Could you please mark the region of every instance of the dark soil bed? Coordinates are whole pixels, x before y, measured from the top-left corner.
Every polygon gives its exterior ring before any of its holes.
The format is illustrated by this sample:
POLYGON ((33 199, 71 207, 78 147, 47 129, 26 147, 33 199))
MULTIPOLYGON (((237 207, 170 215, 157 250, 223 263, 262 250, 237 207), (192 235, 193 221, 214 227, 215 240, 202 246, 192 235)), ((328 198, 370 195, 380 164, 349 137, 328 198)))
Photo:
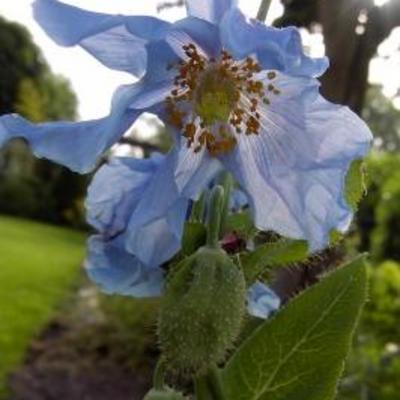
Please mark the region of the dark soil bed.
POLYGON ((61 316, 51 322, 46 329, 31 345, 28 351, 24 365, 17 371, 10 376, 9 383, 11 393, 8 400, 141 400, 151 385, 151 376, 157 355, 155 350, 150 347, 143 350, 140 356, 140 360, 134 359, 138 354, 131 357, 129 353, 132 346, 124 346, 125 337, 121 338, 121 332, 115 332, 115 326, 104 320, 104 317, 87 304, 97 301, 80 298, 67 308, 73 312, 64 311, 61 316))

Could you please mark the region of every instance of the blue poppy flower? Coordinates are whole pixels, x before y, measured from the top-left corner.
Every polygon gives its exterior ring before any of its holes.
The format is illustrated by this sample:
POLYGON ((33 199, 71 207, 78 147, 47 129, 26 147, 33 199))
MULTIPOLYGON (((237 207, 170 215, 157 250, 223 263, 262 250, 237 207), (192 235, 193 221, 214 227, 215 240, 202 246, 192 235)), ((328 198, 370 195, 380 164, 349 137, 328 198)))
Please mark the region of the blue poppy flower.
POLYGON ((108 67, 129 72, 140 80, 136 84, 120 88, 114 97, 110 115, 100 120, 76 124, 62 123, 32 125, 18 116, 5 116, 0 119, 0 145, 13 137, 25 137, 38 156, 46 157, 80 171, 86 171, 94 165, 97 158, 115 142, 142 112, 149 111, 159 115, 175 132, 175 146, 166 159, 163 173, 153 180, 152 187, 144 193, 129 224, 133 228, 164 217, 176 199, 176 191, 183 198, 195 199, 222 168, 230 171, 246 194, 257 229, 275 231, 283 236, 310 241, 310 250, 317 250, 326 245, 331 230, 345 231, 352 218, 352 212, 343 195, 345 177, 352 161, 364 157, 369 150, 372 137, 368 127, 348 108, 328 103, 319 93, 318 77, 328 68, 327 58, 313 59, 304 54, 298 29, 292 28, 277 29, 245 17, 237 7, 235 0, 187 0, 188 17, 172 24, 151 17, 108 15, 84 11, 53 0, 36 0, 34 4, 35 18, 57 43, 66 46, 79 45, 108 67))

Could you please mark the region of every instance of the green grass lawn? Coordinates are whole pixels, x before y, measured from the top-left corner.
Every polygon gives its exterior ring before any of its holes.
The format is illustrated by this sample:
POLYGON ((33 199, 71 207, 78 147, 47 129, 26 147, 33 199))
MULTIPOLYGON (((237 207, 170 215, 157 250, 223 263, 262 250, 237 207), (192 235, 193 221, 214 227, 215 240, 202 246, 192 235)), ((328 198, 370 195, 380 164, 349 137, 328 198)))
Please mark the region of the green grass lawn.
POLYGON ((46 323, 54 314, 58 306, 71 290, 74 283, 78 281, 80 264, 84 256, 84 234, 28 221, 0 216, 0 393, 5 390, 5 381, 7 374, 17 367, 23 359, 26 348, 34 336, 39 333, 46 323))

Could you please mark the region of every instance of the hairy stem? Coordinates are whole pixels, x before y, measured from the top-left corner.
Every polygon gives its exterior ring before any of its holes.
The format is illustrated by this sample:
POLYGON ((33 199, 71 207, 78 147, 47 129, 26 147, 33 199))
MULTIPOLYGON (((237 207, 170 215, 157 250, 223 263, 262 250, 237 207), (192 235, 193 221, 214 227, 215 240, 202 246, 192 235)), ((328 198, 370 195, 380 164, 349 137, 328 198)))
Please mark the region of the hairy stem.
POLYGON ((196 400, 214 400, 208 384, 208 381, 206 376, 203 376, 196 378, 195 383, 196 400))
POLYGON ((218 400, 226 400, 220 376, 220 372, 216 366, 213 366, 215 367, 211 368, 207 378, 208 378, 209 384, 210 387, 215 399, 218 400))
POLYGON ((221 224, 220 231, 222 235, 224 234, 226 230, 227 220, 229 212, 230 199, 233 186, 233 180, 231 174, 227 172, 224 172, 221 176, 219 182, 219 184, 223 187, 224 191, 224 196, 222 208, 221 213, 222 213, 221 218, 221 224))
POLYGON ((155 389, 160 390, 164 389, 164 361, 161 357, 157 363, 153 378, 153 385, 155 389))
POLYGON ((194 203, 193 208, 191 214, 190 220, 194 222, 199 222, 203 223, 204 221, 204 217, 206 206, 206 195, 204 191, 199 199, 199 200, 194 203))
POLYGON ((215 366, 209 370, 207 374, 197 377, 195 381, 196 400, 227 400, 224 393, 223 388, 220 377, 218 368, 215 366))
POLYGON ((222 210, 224 198, 224 189, 218 185, 212 190, 211 197, 209 203, 208 217, 207 226, 207 245, 214 248, 218 247, 218 244, 220 236, 221 226, 222 210))

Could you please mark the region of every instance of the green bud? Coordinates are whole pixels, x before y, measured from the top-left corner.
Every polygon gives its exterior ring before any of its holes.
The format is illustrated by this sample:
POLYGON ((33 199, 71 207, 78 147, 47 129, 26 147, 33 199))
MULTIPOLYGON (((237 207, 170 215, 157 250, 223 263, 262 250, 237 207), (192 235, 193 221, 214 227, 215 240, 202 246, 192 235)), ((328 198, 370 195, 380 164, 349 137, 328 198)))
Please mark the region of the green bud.
POLYGON ((171 275, 168 282, 159 320, 158 329, 160 346, 167 365, 173 371, 179 374, 197 374, 205 372, 209 367, 224 360, 227 352, 233 345, 240 331, 245 309, 246 289, 245 280, 242 270, 234 264, 226 253, 217 248, 204 247, 199 249, 196 253, 182 262, 171 275))
POLYGON ((172 389, 167 388, 162 390, 152 389, 144 398, 144 400, 185 400, 185 397, 181 394, 172 390, 172 389))

